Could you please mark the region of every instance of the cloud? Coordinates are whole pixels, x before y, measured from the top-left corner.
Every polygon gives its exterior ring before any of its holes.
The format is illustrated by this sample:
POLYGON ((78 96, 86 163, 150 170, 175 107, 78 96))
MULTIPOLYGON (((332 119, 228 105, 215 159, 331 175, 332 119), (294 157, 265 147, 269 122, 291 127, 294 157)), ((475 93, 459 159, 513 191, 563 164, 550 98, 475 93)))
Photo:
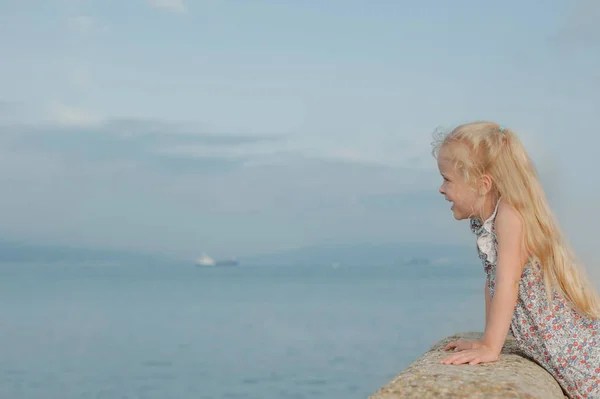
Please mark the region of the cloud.
POLYGON ((17 103, 0 99, 0 115, 7 114, 17 106, 17 103))
POLYGON ((0 137, 4 143, 3 147, 22 154, 53 154, 74 165, 81 163, 96 164, 105 167, 110 164, 133 165, 137 168, 148 168, 165 172, 184 174, 188 172, 202 172, 219 173, 243 166, 252 159, 260 157, 267 153, 275 153, 283 141, 281 137, 266 136, 230 135, 210 133, 202 133, 184 126, 159 121, 128 119, 115 119, 105 120, 85 110, 54 103, 51 109, 52 123, 33 125, 20 125, 0 126, 0 137))
POLYGON ((89 33, 95 26, 95 22, 93 18, 88 16, 75 16, 77 17, 72 17, 68 19, 67 23, 70 30, 82 33, 89 33))
POLYGON ((418 184, 406 185, 402 191, 390 188, 390 192, 382 194, 369 194, 363 195, 358 198, 359 203, 366 207, 379 211, 392 210, 396 210, 403 207, 411 207, 416 210, 422 211, 422 208, 429 209, 443 203, 442 198, 437 189, 436 181, 428 186, 422 180, 418 184), (421 187, 426 185, 426 188, 421 187))
POLYGON ((410 139, 406 139, 407 135, 396 134, 386 137, 376 137, 370 136, 354 137, 350 140, 337 136, 328 135, 314 136, 294 136, 293 148, 289 149, 307 158, 312 158, 342 164, 360 164, 365 166, 374 167, 380 166, 393 167, 427 168, 433 165, 429 147, 429 135, 414 134, 410 139))
MULTIPOLYGON (((221 172, 243 167, 266 167, 303 164, 308 162, 326 165, 360 165, 368 167, 420 167, 413 161, 414 147, 407 142, 397 142, 393 144, 382 142, 348 144, 342 147, 335 141, 330 142, 297 136, 246 134, 235 134, 219 132, 206 132, 196 126, 149 119, 123 118, 106 118, 96 112, 54 101, 46 109, 46 121, 31 125, 13 123, 9 126, 0 126, 3 137, 11 137, 11 143, 16 151, 30 151, 58 154, 65 158, 79 161, 104 163, 125 161, 134 163, 141 167, 181 173, 196 171, 221 172)), ((430 168, 434 165, 426 148, 422 151, 428 159, 421 163, 430 168)))
POLYGON ((94 33, 92 32, 108 33, 111 29, 106 25, 102 25, 97 22, 97 20, 92 17, 83 15, 67 18, 67 25, 68 29, 74 32, 84 35, 94 33))
POLYGON ((51 122, 61 125, 70 126, 84 126, 95 125, 101 122, 102 118, 94 112, 56 102, 52 102, 47 109, 47 114, 51 122))
POLYGON ((183 0, 146 0, 151 6, 156 8, 163 9, 173 12, 177 12, 182 13, 186 11, 186 8, 184 4, 183 0))
MULTIPOLYGON (((301 141, 300 137, 232 134, 203 131, 197 127, 157 120, 130 119, 102 119, 98 123, 73 125, 51 124, 0 126, 0 181, 8 194, 0 200, 0 206, 13 210, 2 228, 12 234, 78 243, 88 241, 99 245, 146 248, 163 247, 173 251, 195 255, 200 245, 211 253, 234 250, 237 254, 307 245, 324 240, 344 242, 418 240, 438 240, 449 231, 459 231, 465 234, 451 234, 451 240, 471 237, 453 224, 444 200, 437 194, 438 176, 432 169, 417 169, 371 162, 385 145, 326 142, 301 141)), ((405 148, 411 153, 413 147, 397 142, 389 152, 390 161, 405 148)), ((429 152, 428 139, 422 149, 429 152)))
POLYGON ((31 122, 40 118, 40 108, 23 102, 18 101, 4 100, 0 99, 0 126, 13 123, 20 124, 25 120, 31 122))
POLYGON ((332 147, 314 151, 318 157, 328 160, 349 163, 378 166, 402 167, 421 168, 421 167, 430 168, 434 165, 432 158, 427 150, 426 146, 416 149, 410 145, 395 147, 386 147, 384 143, 373 143, 368 147, 357 146, 351 147, 347 146, 341 147, 332 147))

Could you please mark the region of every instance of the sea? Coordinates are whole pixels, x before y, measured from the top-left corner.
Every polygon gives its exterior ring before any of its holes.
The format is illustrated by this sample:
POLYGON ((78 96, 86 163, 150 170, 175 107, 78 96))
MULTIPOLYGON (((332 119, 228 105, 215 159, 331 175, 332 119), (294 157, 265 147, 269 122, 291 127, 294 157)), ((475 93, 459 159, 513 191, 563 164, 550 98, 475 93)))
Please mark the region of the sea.
POLYGON ((457 264, 381 266, 244 266, 221 268, 199 268, 191 264, 84 264, 52 263, 0 263, 0 398, 21 399, 100 399, 151 398, 260 399, 279 398, 302 399, 334 399, 367 398, 444 337, 460 331, 482 331, 484 318, 484 275, 481 266, 457 264))

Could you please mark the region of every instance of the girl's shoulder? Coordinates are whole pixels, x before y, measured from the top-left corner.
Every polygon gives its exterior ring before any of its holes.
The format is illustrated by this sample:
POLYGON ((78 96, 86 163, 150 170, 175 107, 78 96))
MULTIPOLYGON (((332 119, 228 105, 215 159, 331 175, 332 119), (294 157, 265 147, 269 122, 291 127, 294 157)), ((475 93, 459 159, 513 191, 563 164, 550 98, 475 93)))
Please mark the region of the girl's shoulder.
MULTIPOLYGON (((528 257, 527 252, 523 246, 524 224, 522 217, 516 209, 505 201, 500 200, 498 207, 494 228, 497 240, 502 250, 521 257, 524 262, 528 257)), ((509 258, 512 258, 512 254, 509 258)))
POLYGON ((516 229, 521 229, 523 225, 523 221, 521 216, 517 210, 504 199, 500 199, 497 205, 497 209, 494 226, 497 230, 516 229))

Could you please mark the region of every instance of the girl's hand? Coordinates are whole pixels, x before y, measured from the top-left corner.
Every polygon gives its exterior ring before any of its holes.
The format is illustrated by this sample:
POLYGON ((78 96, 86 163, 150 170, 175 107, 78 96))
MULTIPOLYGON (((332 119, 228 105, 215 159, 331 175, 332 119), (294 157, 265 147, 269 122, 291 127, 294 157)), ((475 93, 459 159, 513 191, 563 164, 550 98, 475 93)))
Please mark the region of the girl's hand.
POLYGON ((456 352, 464 351, 465 350, 474 349, 482 345, 480 341, 453 341, 449 343, 443 349, 447 351, 452 349, 456 352))
MULTIPOLYGON (((441 364, 452 364, 457 365, 467 363, 471 365, 482 363, 493 362, 499 360, 499 353, 480 343, 479 342, 477 347, 469 349, 465 349, 454 353, 441 360, 441 364)), ((463 347, 470 343, 463 343, 463 347)))

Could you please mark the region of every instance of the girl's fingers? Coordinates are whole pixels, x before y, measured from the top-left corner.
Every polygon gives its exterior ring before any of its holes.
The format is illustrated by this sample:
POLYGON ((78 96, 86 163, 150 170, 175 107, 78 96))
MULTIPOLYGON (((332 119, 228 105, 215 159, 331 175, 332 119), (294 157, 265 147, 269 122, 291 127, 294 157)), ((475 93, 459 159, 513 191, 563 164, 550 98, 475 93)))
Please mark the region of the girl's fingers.
POLYGON ((474 359, 477 355, 469 351, 462 351, 462 352, 451 355, 443 359, 442 359, 441 363, 444 364, 452 364, 457 365, 469 362, 474 359))
POLYGON ((463 364, 468 362, 472 360, 475 357, 471 354, 465 354, 465 355, 457 357, 452 363, 452 364, 457 365, 463 364))
POLYGON ((470 361, 469 364, 471 365, 475 365, 480 363, 481 361, 482 360, 478 357, 476 357, 470 361))
POLYGON ((462 353, 458 354, 456 354, 449 356, 445 358, 441 361, 444 364, 453 364, 456 360, 461 358, 462 357, 462 353))
POLYGON ((450 364, 454 359, 454 355, 452 355, 444 358, 439 362, 442 364, 450 364))
POLYGON ((454 348, 458 346, 458 342, 454 341, 453 341, 449 343, 445 346, 445 348, 443 349, 448 350, 454 348))

